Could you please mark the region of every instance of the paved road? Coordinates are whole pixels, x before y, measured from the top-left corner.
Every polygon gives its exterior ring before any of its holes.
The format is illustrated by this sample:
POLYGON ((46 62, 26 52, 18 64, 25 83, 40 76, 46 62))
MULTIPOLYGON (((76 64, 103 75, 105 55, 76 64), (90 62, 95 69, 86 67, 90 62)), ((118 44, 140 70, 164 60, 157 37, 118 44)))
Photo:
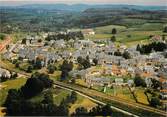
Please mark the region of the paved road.
POLYGON ((145 111, 151 113, 155 113, 159 115, 160 116, 166 117, 167 113, 167 112, 154 108, 148 106, 133 102, 128 101, 117 97, 108 95, 101 92, 99 92, 95 90, 90 89, 79 86, 74 85, 61 82, 57 81, 55 81, 54 84, 59 86, 73 90, 88 96, 91 97, 97 97, 103 99, 109 100, 109 101, 124 105, 128 106, 130 108, 134 108, 138 110, 138 109, 142 111, 142 112, 145 111))
MULTIPOLYGON (((92 100, 92 101, 102 105, 106 105, 107 104, 103 102, 93 98, 84 94, 77 91, 74 92, 78 93, 80 95, 89 99, 92 100)), ((131 113, 118 108, 113 106, 111 106, 111 108, 117 111, 125 114, 126 115, 128 115, 134 117, 140 117, 136 115, 131 113)), ((69 91, 75 91, 74 90, 61 86, 57 85, 53 85, 55 86, 69 91)))

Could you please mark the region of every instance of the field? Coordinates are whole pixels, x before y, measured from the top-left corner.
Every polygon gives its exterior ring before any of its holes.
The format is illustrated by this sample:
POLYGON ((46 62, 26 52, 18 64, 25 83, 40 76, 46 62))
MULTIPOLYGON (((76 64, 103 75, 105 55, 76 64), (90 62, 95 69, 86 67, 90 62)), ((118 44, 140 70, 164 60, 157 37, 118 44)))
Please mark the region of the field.
POLYGON ((136 88, 135 94, 136 94, 138 102, 144 104, 148 105, 149 103, 145 94, 144 93, 144 89, 140 88, 142 87, 137 87, 139 88, 136 88))
MULTIPOLYGON (((88 39, 94 40, 97 39, 109 39, 113 36, 112 33, 112 29, 115 28, 117 29, 117 34, 115 35, 116 37, 116 42, 121 43, 123 43, 129 46, 140 43, 142 44, 144 43, 148 43, 149 41, 149 36, 152 35, 161 35, 163 34, 162 31, 165 24, 161 23, 152 23, 142 22, 145 24, 139 25, 134 23, 130 28, 124 27, 126 26, 115 25, 111 25, 99 27, 93 28, 95 32, 95 35, 85 35, 85 38, 88 39)), ((127 22, 129 22, 133 20, 127 19, 127 22)))
POLYGON ((77 95, 78 97, 77 101, 73 104, 71 106, 69 112, 71 114, 76 111, 74 110, 79 107, 84 107, 88 110, 89 110, 94 107, 98 105, 87 98, 82 97, 84 96, 77 95))
POLYGON ((1 106, 4 102, 8 93, 8 90, 11 89, 17 89, 21 87, 23 85, 24 85, 27 79, 25 78, 17 78, 17 79, 5 81, 6 82, 0 83, 0 85, 4 88, 0 89, 0 98, 1 102, 0 100, 0 104, 1 106))

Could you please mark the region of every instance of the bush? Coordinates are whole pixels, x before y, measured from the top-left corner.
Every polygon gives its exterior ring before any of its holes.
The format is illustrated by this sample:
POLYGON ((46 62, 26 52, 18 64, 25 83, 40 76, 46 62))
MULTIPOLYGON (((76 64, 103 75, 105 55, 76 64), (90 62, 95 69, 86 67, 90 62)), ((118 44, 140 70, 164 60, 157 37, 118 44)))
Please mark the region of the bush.
POLYGON ((151 106, 156 107, 161 105, 160 100, 160 99, 156 97, 152 97, 150 103, 151 106))
POLYGON ((138 86, 146 87, 146 82, 145 84, 144 78, 143 80, 140 76, 136 76, 134 80, 135 85, 138 86))
POLYGON ((47 68, 49 73, 52 74, 53 74, 55 70, 55 66, 53 65, 49 65, 47 68))

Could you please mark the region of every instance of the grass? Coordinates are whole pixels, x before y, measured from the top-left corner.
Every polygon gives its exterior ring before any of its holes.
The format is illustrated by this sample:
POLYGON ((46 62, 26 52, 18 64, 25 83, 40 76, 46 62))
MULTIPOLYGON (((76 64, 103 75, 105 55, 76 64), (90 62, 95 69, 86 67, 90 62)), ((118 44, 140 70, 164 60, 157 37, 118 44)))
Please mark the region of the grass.
POLYGON ((81 86, 87 87, 88 86, 84 80, 82 79, 76 79, 75 84, 77 84, 81 86))
POLYGON ((162 23, 148 23, 143 20, 135 19, 125 19, 125 22, 132 22, 133 25, 129 28, 125 27, 126 26, 115 25, 111 25, 99 27, 94 28, 94 30, 96 34, 94 35, 85 35, 85 38, 88 39, 94 40, 97 39, 109 39, 113 36, 112 33, 111 34, 113 28, 116 28, 117 30, 116 39, 117 41, 115 42, 123 43, 128 46, 131 46, 135 44, 135 45, 139 43, 148 43, 149 41, 149 36, 152 35, 162 35, 162 31, 164 24, 162 23))
POLYGON ((112 35, 113 34, 96 34, 94 35, 85 35, 85 38, 88 39, 94 40, 97 39, 110 39, 112 35))
POLYGON ((117 87, 115 88, 116 92, 116 96, 121 97, 119 98, 125 99, 130 101, 134 101, 134 99, 128 88, 129 87, 117 87))
MULTIPOLYGON (((128 88, 128 87, 114 86, 113 88, 109 88, 109 87, 106 88, 106 92, 105 93, 109 95, 118 97, 124 99, 131 101, 135 102, 133 101, 135 101, 132 94, 131 93, 128 88)), ((93 86, 93 90, 94 89, 98 91, 103 92, 104 88, 105 87, 99 86, 93 86)))
POLYGON ((0 85, 3 85, 1 86, 5 88, 1 89, 0 90, 0 101, 1 99, 0 104, 1 106, 4 102, 7 96, 9 88, 10 89, 18 89, 23 85, 24 85, 27 79, 25 78, 16 78, 18 79, 10 80, 6 81, 2 83, 0 83, 0 85))
POLYGON ((68 96, 71 92, 66 90, 60 89, 55 89, 55 92, 53 96, 54 98, 54 102, 56 105, 60 105, 61 101, 67 97, 67 94, 68 96))
POLYGON ((112 29, 115 28, 116 28, 118 33, 124 31, 126 31, 127 28, 125 26, 113 25, 110 25, 106 26, 98 27, 94 28, 94 29, 97 34, 111 34, 112 33, 112 29))
POLYGON ((71 114, 76 111, 75 110, 75 109, 80 107, 84 107, 88 110, 89 110, 94 107, 98 105, 89 99, 87 98, 82 97, 84 96, 77 95, 77 101, 73 104, 71 106, 69 110, 70 115, 71 114))
POLYGON ((138 102, 141 103, 148 105, 149 103, 145 94, 144 93, 144 89, 140 87, 136 88, 135 94, 136 94, 138 102))
POLYGON ((165 24, 159 23, 146 23, 142 25, 139 27, 140 28, 136 30, 147 31, 156 31, 163 30, 163 25, 165 24))

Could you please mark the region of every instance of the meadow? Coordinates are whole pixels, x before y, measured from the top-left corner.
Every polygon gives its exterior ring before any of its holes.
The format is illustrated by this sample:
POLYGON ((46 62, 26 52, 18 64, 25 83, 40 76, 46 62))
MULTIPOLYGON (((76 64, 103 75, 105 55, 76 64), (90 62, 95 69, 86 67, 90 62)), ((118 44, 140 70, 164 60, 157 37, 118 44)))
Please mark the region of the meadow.
MULTIPOLYGON (((112 31, 113 27, 114 28, 117 30, 117 34, 115 34, 116 38, 116 42, 119 43, 123 43, 129 46, 140 43, 142 44, 147 43, 149 42, 150 36, 155 35, 163 35, 163 27, 167 24, 159 23, 147 23, 147 22, 141 25, 138 25, 134 24, 133 26, 129 27, 117 25, 111 25, 99 27, 93 28, 94 32, 95 30, 95 35, 85 35, 85 38, 88 39, 94 40, 99 39, 109 39, 113 36, 112 31)), ((128 20, 126 21, 130 21, 132 20, 128 20)))

